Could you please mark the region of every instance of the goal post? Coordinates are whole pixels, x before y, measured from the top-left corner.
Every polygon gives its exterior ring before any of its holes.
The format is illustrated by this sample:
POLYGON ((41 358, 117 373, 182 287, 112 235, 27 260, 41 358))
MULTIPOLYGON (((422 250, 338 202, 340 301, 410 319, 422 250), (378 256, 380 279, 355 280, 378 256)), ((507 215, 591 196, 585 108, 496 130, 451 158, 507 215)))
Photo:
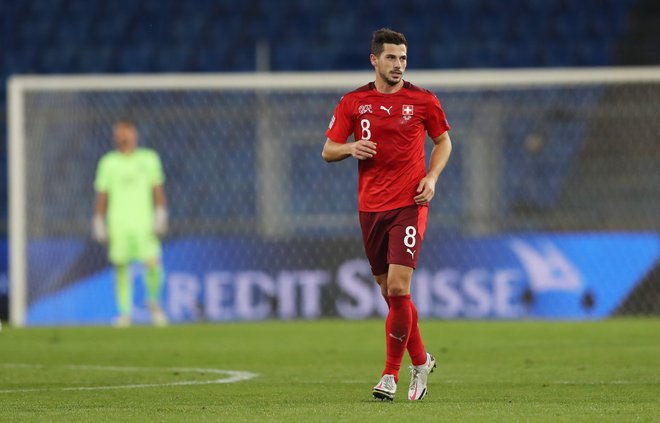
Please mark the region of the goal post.
MULTIPOLYGON (((356 214, 356 166, 350 160, 329 167, 320 158, 325 129, 341 95, 373 79, 373 72, 312 72, 298 73, 13 76, 8 81, 9 165, 10 313, 12 325, 107 323, 113 298, 102 298, 111 278, 102 248, 88 240, 93 198, 93 174, 99 155, 112 148, 109 129, 114 119, 128 115, 137 122, 141 142, 161 152, 167 177, 166 192, 171 201, 172 233, 164 245, 169 313, 175 321, 339 317, 360 318, 383 312, 363 258, 356 214), (103 289, 91 302, 104 312, 80 311, 77 301, 103 289), (52 311, 65 309, 65 315, 53 316, 52 311)), ((431 206, 428 239, 416 277, 417 295, 423 317, 515 318, 520 317, 602 317, 618 311, 632 292, 642 286, 657 286, 648 280, 659 257, 658 145, 654 135, 660 131, 660 67, 527 70, 409 71, 406 79, 437 94, 452 126, 454 153, 438 184, 438 195, 431 206), (624 270, 606 277, 608 286, 599 285, 602 268, 623 247, 630 256, 622 257, 624 270), (591 258, 576 245, 596 251, 591 258)))

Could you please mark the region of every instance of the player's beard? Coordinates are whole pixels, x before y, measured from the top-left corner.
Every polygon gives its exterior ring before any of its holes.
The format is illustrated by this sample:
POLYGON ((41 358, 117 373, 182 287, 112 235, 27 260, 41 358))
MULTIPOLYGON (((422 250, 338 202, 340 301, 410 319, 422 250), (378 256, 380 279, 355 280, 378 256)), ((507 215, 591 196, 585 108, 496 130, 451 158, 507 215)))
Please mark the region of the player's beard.
POLYGON ((401 80, 403 75, 402 72, 398 80, 392 79, 387 73, 381 72, 381 77, 388 85, 393 86, 397 85, 401 80))

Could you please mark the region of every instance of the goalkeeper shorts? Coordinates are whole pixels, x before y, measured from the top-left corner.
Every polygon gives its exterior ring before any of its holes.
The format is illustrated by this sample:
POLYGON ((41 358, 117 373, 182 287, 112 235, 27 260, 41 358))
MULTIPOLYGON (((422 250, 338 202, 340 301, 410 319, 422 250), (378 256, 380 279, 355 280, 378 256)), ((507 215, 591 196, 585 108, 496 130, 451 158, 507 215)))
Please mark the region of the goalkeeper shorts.
POLYGON ((132 233, 111 233, 109 238, 108 249, 109 261, 115 265, 120 265, 127 264, 132 261, 146 261, 159 259, 161 255, 161 246, 160 241, 156 235, 151 232, 143 233, 130 232, 132 233))

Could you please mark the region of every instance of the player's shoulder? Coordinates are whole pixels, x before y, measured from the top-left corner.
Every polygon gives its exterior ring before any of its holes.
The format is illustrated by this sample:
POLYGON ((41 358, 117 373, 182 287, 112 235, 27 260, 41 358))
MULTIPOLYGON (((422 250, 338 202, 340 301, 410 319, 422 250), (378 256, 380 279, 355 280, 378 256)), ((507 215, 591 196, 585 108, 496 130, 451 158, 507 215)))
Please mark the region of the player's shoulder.
POLYGON ((373 82, 370 82, 351 91, 345 94, 342 99, 349 100, 358 99, 363 97, 367 95, 374 89, 373 82))
POLYGON ((139 147, 136 149, 136 153, 142 157, 147 158, 153 159, 154 158, 158 158, 159 156, 158 152, 155 149, 147 147, 139 147))
POLYGON ((103 154, 99 160, 99 164, 109 163, 114 161, 118 159, 119 158, 121 153, 115 150, 113 150, 107 152, 103 154))
POLYGON ((404 87, 404 88, 408 90, 411 94, 415 95, 424 96, 430 96, 435 97, 435 94, 431 91, 427 89, 411 83, 412 82, 406 81, 405 80, 404 87))

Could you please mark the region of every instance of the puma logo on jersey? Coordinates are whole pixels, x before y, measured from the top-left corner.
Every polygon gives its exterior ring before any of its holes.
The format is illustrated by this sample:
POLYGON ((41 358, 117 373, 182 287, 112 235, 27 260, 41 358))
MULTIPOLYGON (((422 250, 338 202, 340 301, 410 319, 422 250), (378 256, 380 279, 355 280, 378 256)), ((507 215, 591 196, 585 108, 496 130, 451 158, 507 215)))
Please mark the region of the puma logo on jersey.
POLYGON ((396 336, 392 333, 389 333, 389 335, 390 337, 399 341, 402 343, 404 343, 404 338, 405 340, 406 335, 404 334, 399 337, 400 336, 396 336))
POLYGON ((412 259, 414 259, 414 254, 416 251, 417 250, 412 250, 409 248, 408 247, 406 251, 410 254, 412 259))
POLYGON ((393 106, 391 106, 388 108, 385 107, 381 105, 380 108, 380 109, 385 111, 389 114, 387 115, 391 115, 391 110, 393 106))

